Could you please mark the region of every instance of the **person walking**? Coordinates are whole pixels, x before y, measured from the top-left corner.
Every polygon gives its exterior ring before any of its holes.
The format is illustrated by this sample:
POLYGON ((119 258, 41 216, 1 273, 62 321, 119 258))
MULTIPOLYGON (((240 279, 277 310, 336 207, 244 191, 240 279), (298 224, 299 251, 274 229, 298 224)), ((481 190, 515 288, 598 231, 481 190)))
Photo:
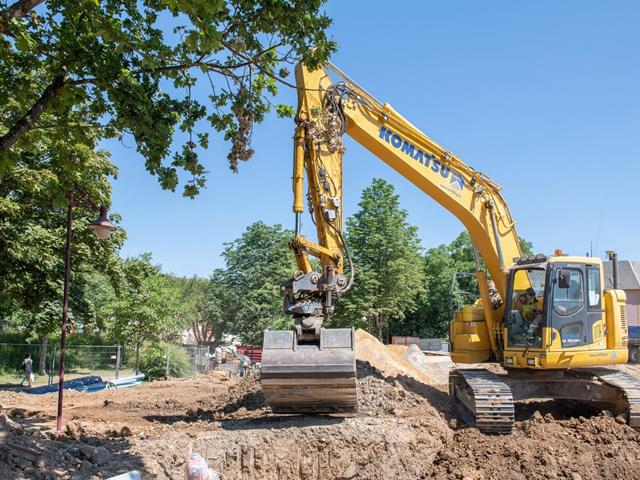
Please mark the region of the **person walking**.
POLYGON ((22 368, 24 372, 24 376, 22 380, 20 385, 24 387, 24 382, 27 381, 28 387, 32 387, 33 373, 33 361, 30 354, 26 354, 24 359, 22 363, 22 368))

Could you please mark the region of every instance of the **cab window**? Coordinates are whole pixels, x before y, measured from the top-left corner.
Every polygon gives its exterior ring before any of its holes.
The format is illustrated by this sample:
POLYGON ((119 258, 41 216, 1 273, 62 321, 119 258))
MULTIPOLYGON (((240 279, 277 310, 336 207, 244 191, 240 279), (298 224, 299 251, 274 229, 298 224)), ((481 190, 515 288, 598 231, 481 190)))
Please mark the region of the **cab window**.
POLYGON ((508 301, 507 317, 508 337, 508 346, 518 348, 542 348, 542 331, 544 326, 543 309, 543 302, 545 287, 545 270, 538 268, 515 270, 510 279, 511 283, 510 287, 511 295, 508 301))
POLYGON ((591 309, 601 309, 601 297, 600 272, 599 268, 591 266, 587 266, 587 280, 588 302, 588 307, 591 309))
POLYGON ((553 309, 556 314, 562 316, 567 316, 575 314, 583 307, 584 301, 583 293, 584 289, 583 276, 581 270, 565 269, 556 269, 556 281, 554 282, 553 299, 553 309))

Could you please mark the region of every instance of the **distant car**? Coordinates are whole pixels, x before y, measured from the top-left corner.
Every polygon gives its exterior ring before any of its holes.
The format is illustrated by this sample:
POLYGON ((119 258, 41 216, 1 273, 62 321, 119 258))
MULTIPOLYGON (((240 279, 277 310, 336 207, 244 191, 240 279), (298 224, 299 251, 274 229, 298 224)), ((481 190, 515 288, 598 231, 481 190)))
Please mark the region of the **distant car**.
POLYGON ((629 363, 640 363, 640 326, 633 326, 629 328, 629 338, 628 342, 629 356, 629 363))

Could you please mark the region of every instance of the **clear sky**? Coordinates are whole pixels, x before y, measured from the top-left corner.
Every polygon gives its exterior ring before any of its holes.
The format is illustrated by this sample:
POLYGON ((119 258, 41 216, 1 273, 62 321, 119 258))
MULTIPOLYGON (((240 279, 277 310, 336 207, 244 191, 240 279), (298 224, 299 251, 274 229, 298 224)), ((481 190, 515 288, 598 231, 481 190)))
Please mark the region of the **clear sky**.
MULTIPOLYGON (((520 234, 534 243, 534 251, 550 253, 557 247, 570 254, 585 255, 593 241, 594 255, 603 256, 605 249, 616 249, 623 259, 640 259, 640 1, 554 1, 402 1, 330 0, 326 13, 335 20, 330 32, 340 48, 331 61, 377 98, 388 103, 429 136, 502 185, 520 234)), ((217 136, 204 160, 210 174, 207 188, 194 201, 160 189, 156 179, 148 174, 131 141, 105 143, 121 173, 113 185, 113 210, 122 214, 128 238, 122 255, 129 256, 149 251, 167 273, 206 276, 224 263, 220 257, 224 242, 235 240, 251 222, 260 220, 293 228, 290 187, 293 120, 271 118, 254 129, 255 157, 235 174, 226 167, 227 145, 217 136)), ((457 219, 359 145, 347 138, 344 174, 346 216, 355 212, 361 191, 375 177, 384 178, 395 186, 411 223, 417 226, 425 249, 453 240, 463 228, 457 219)), ((280 102, 295 103, 294 91, 282 91, 280 102)), ((310 234, 311 222, 307 215, 304 229, 310 234)))

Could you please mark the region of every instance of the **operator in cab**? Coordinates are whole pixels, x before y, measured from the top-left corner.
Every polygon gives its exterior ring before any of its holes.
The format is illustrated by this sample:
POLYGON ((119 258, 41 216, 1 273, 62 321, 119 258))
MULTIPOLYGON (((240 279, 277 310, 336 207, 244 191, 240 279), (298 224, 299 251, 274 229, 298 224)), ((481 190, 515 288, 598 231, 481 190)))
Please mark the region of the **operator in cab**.
POLYGON ((524 321, 528 324, 533 321, 537 310, 536 305, 538 301, 536 297, 535 291, 533 288, 529 287, 526 291, 520 294, 517 301, 516 308, 521 314, 524 321))
POLYGON ((512 334, 517 345, 530 345, 532 342, 537 343, 541 336, 542 330, 542 312, 534 289, 530 287, 516 297, 513 309, 519 313, 518 318, 513 325, 512 334))

